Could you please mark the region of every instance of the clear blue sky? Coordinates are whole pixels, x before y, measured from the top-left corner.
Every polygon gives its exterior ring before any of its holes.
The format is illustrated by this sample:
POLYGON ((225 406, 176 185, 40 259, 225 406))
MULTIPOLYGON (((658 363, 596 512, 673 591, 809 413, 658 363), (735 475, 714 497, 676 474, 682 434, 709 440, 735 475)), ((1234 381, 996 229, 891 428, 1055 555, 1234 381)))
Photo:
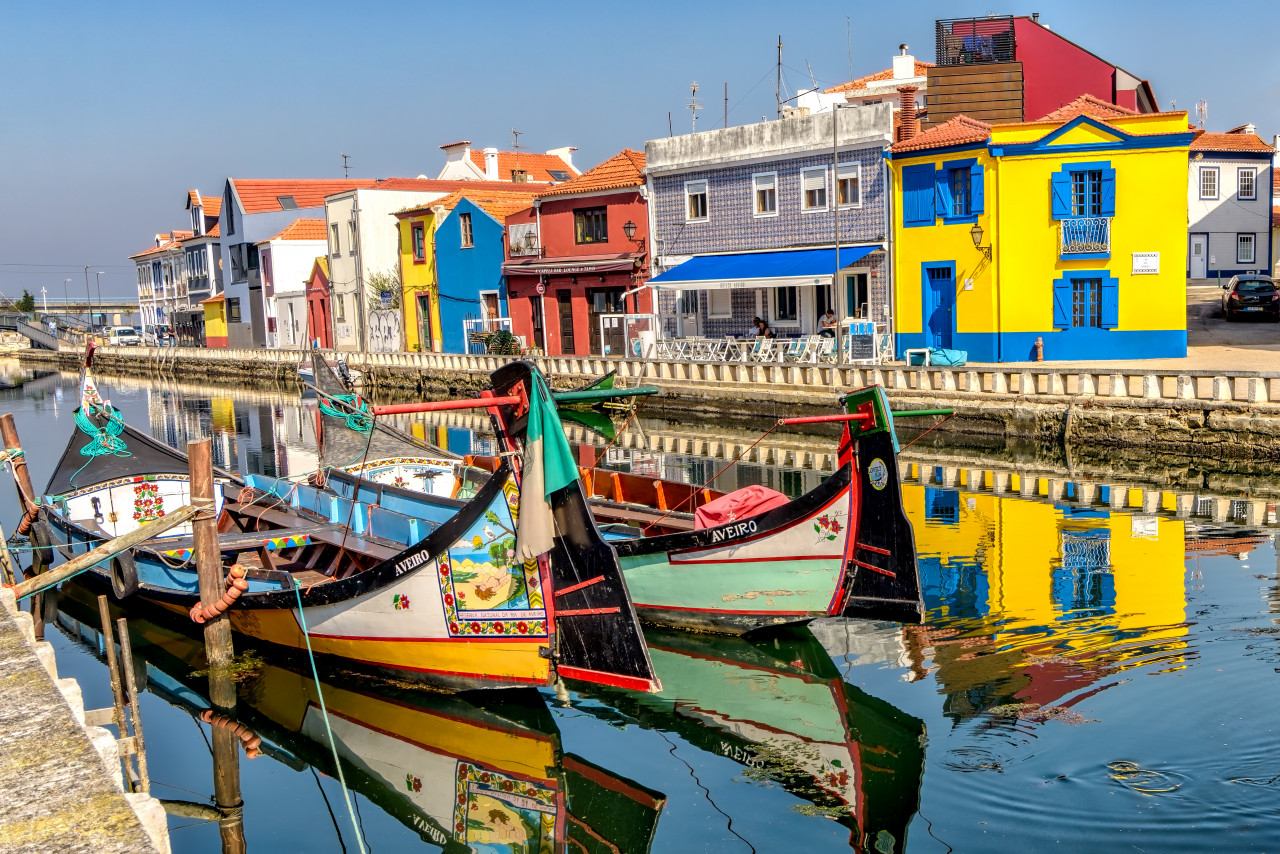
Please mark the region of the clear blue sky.
POLYGON ((689 83, 698 80, 702 130, 722 125, 724 84, 728 82, 731 125, 773 116, 776 38, 783 37, 784 86, 789 97, 813 75, 824 86, 854 77, 885 68, 901 41, 920 59, 932 59, 934 18, 1040 11, 1042 23, 1152 83, 1161 107, 1189 108, 1207 98, 1211 130, 1253 121, 1265 139, 1280 131, 1280 55, 1271 48, 1280 29, 1280 7, 1272 0, 1220 4, 1208 15, 1204 3, 1096 1, 1001 7, 943 2, 670 3, 336 2, 45 2, 8 4, 4 14, 5 47, 0 56, 0 291, 14 298, 24 289, 61 294, 64 277, 83 290, 83 264, 102 271, 103 293, 136 294, 130 255, 146 248, 154 232, 187 227, 183 206, 188 188, 219 194, 226 177, 342 177, 340 152, 351 155, 352 177, 435 175, 444 161, 439 144, 469 138, 475 147, 510 147, 513 126, 533 151, 574 144, 580 169, 667 132, 668 110, 678 134, 689 128, 689 83))

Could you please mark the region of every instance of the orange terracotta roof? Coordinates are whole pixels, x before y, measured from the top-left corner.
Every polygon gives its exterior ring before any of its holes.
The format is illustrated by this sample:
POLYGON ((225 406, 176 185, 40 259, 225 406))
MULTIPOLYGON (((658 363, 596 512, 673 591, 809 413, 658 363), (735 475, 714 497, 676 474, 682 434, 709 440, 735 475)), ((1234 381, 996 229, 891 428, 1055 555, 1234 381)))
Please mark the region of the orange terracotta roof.
POLYGON ((539 198, 598 192, 610 190, 639 187, 645 184, 644 170, 646 163, 644 153, 629 149, 624 150, 571 180, 555 186, 549 190, 540 194, 539 198))
POLYGON ((220 223, 215 222, 206 233, 206 236, 211 237, 220 237, 220 223))
POLYGON ((225 294, 220 294, 199 302, 201 305, 225 302, 225 294))
MULTIPOLYGON (((866 89, 868 83, 888 80, 892 80, 894 76, 892 67, 824 90, 824 94, 831 94, 866 89)), ((918 77, 927 76, 927 69, 934 67, 933 63, 923 62, 916 60, 914 64, 914 76, 918 77)))
POLYGON ((1274 149, 1256 135, 1240 132, 1217 133, 1198 130, 1195 137, 1190 145, 1190 150, 1212 151, 1274 153, 1274 149))
POLYGON ((229 179, 234 186, 244 212, 248 214, 285 210, 279 199, 283 197, 292 197, 297 208, 308 208, 323 207, 325 196, 351 189, 372 187, 376 182, 371 180, 344 179, 340 180, 312 179, 282 180, 268 179, 229 179))
POLYGON ((916 151, 985 141, 990 137, 991 126, 963 115, 958 115, 915 136, 908 140, 897 142, 891 146, 890 151, 894 153, 916 151))
POLYGON ((401 218, 426 213, 439 206, 451 211, 462 198, 467 198, 495 219, 502 223, 509 214, 531 207, 533 198, 544 185, 524 185, 529 189, 512 189, 523 185, 505 184, 502 190, 486 189, 494 186, 494 182, 484 182, 485 188, 477 189, 474 185, 481 182, 462 182, 473 186, 457 190, 433 201, 397 212, 395 215, 401 218))
POLYGON ((260 244, 278 240, 312 240, 323 241, 327 239, 326 230, 326 220, 314 218, 301 218, 294 221, 272 237, 265 241, 259 241, 260 244))
MULTIPOLYGON (((449 193, 463 189, 480 189, 499 192, 512 190, 513 183, 508 181, 447 180, 423 178, 389 178, 377 181, 372 188, 382 190, 415 191, 449 193)), ((544 189, 549 185, 545 182, 525 182, 526 185, 536 190, 544 189)))
MULTIPOLYGON (((504 181, 510 180, 513 170, 518 169, 526 171, 529 181, 536 182, 551 182, 557 180, 549 171, 553 170, 567 173, 572 176, 578 173, 559 156, 532 152, 498 151, 497 156, 497 174, 504 181)), ((470 158, 473 164, 484 173, 485 167, 485 156, 483 151, 470 150, 470 158)))
POLYGON ((1280 207, 1272 207, 1272 229, 1280 229, 1280 207))
POLYGON ((181 247, 183 241, 193 238, 193 232, 186 230, 174 230, 166 234, 157 234, 155 238, 158 244, 128 257, 131 259, 136 259, 181 247))
POLYGON ((193 189, 188 191, 188 198, 186 208, 188 210, 199 204, 202 206, 204 216, 215 218, 220 215, 221 204, 222 200, 220 196, 207 196, 201 193, 197 190, 193 189))
POLYGON ((1139 115, 1136 111, 1107 102, 1086 93, 1078 98, 1043 117, 1037 121, 1050 121, 1063 122, 1075 118, 1080 115, 1087 115, 1093 118, 1103 120, 1120 116, 1139 115))

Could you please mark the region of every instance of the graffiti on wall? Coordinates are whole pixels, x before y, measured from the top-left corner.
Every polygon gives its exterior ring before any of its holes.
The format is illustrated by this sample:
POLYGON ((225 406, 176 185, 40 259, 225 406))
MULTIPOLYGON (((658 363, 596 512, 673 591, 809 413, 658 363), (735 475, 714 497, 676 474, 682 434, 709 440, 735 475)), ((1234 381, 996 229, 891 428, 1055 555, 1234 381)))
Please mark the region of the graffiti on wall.
POLYGON ((401 313, 396 310, 378 310, 369 312, 367 346, 369 352, 398 352, 401 348, 401 313))

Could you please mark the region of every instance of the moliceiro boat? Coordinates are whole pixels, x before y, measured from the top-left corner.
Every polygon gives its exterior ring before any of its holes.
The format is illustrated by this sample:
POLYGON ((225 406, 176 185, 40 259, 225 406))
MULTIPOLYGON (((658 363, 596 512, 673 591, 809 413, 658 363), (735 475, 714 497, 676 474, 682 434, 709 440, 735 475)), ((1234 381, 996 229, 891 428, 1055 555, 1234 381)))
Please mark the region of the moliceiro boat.
MULTIPOLYGON (((920 623, 923 612, 912 531, 901 504, 892 416, 882 389, 873 386, 844 396, 845 414, 785 420, 788 424, 828 420, 842 424, 837 471, 814 490, 791 500, 779 494, 761 495, 754 489, 709 500, 696 510, 691 529, 646 537, 642 526, 609 525, 603 531, 616 552, 640 618, 657 625, 735 635, 768 626, 805 622, 816 617, 844 615, 920 623)), ((404 465, 404 456, 372 461, 372 454, 354 470, 328 470, 328 487, 344 498, 394 503, 403 513, 428 515, 448 503, 437 488, 418 485, 425 478, 404 478, 387 484, 383 465, 404 465)), ((511 363, 492 374, 493 394, 507 395, 537 369, 527 363, 511 363)), ((450 408, 451 404, 424 403, 374 407, 363 416, 370 419, 367 448, 382 440, 371 416, 450 408)), ((495 411, 496 433, 503 456, 523 453, 515 427, 500 408, 495 411)), ((331 435, 342 430, 339 417, 327 416, 323 429, 327 449, 331 435)), ((689 485, 673 484, 670 495, 696 493, 689 485)), ((654 492, 665 496, 668 482, 661 481, 654 492)), ((435 478, 452 477, 442 463, 435 478)))
MULTIPOLYGON (((521 473, 505 462, 469 499, 406 515, 396 501, 351 500, 302 484, 250 475, 241 480, 219 471, 215 499, 223 563, 246 569, 242 592, 226 614, 234 631, 258 639, 457 690, 550 684, 560 675, 645 691, 658 688, 617 558, 593 525, 576 471, 561 464, 569 450, 542 378, 526 370, 507 385, 508 396, 455 402, 455 407, 487 406, 511 426, 513 443, 537 433, 521 473)), ((189 502, 187 457, 127 426, 86 375, 74 434, 49 481, 41 512, 59 536, 61 553, 69 557, 128 532, 189 502)), ((187 614, 200 602, 189 523, 89 571, 116 591, 178 614, 187 614)))

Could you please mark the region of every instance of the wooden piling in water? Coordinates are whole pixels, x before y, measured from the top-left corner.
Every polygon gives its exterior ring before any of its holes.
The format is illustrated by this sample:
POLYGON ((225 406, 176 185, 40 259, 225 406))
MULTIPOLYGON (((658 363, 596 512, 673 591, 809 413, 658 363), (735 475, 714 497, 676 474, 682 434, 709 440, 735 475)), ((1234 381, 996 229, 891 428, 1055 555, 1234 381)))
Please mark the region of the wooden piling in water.
MULTIPOLYGON (((225 585, 218 542, 217 517, 214 511, 214 483, 210 439, 188 442, 188 450, 191 503, 202 511, 193 519, 193 557, 196 562, 201 602, 210 608, 221 598, 225 585)), ((243 826, 243 802, 241 797, 239 775, 239 738, 226 727, 211 726, 215 802, 222 816, 219 827, 224 852, 244 852, 246 848, 243 826)), ((209 619, 203 624, 206 653, 209 669, 209 698, 215 711, 234 718, 236 699, 235 683, 228 671, 234 655, 229 621, 224 614, 209 619)))
POLYGON ((12 468, 18 492, 20 507, 24 514, 32 507, 35 495, 12 413, 0 414, 0 441, 3 441, 5 450, 11 457, 12 468))

